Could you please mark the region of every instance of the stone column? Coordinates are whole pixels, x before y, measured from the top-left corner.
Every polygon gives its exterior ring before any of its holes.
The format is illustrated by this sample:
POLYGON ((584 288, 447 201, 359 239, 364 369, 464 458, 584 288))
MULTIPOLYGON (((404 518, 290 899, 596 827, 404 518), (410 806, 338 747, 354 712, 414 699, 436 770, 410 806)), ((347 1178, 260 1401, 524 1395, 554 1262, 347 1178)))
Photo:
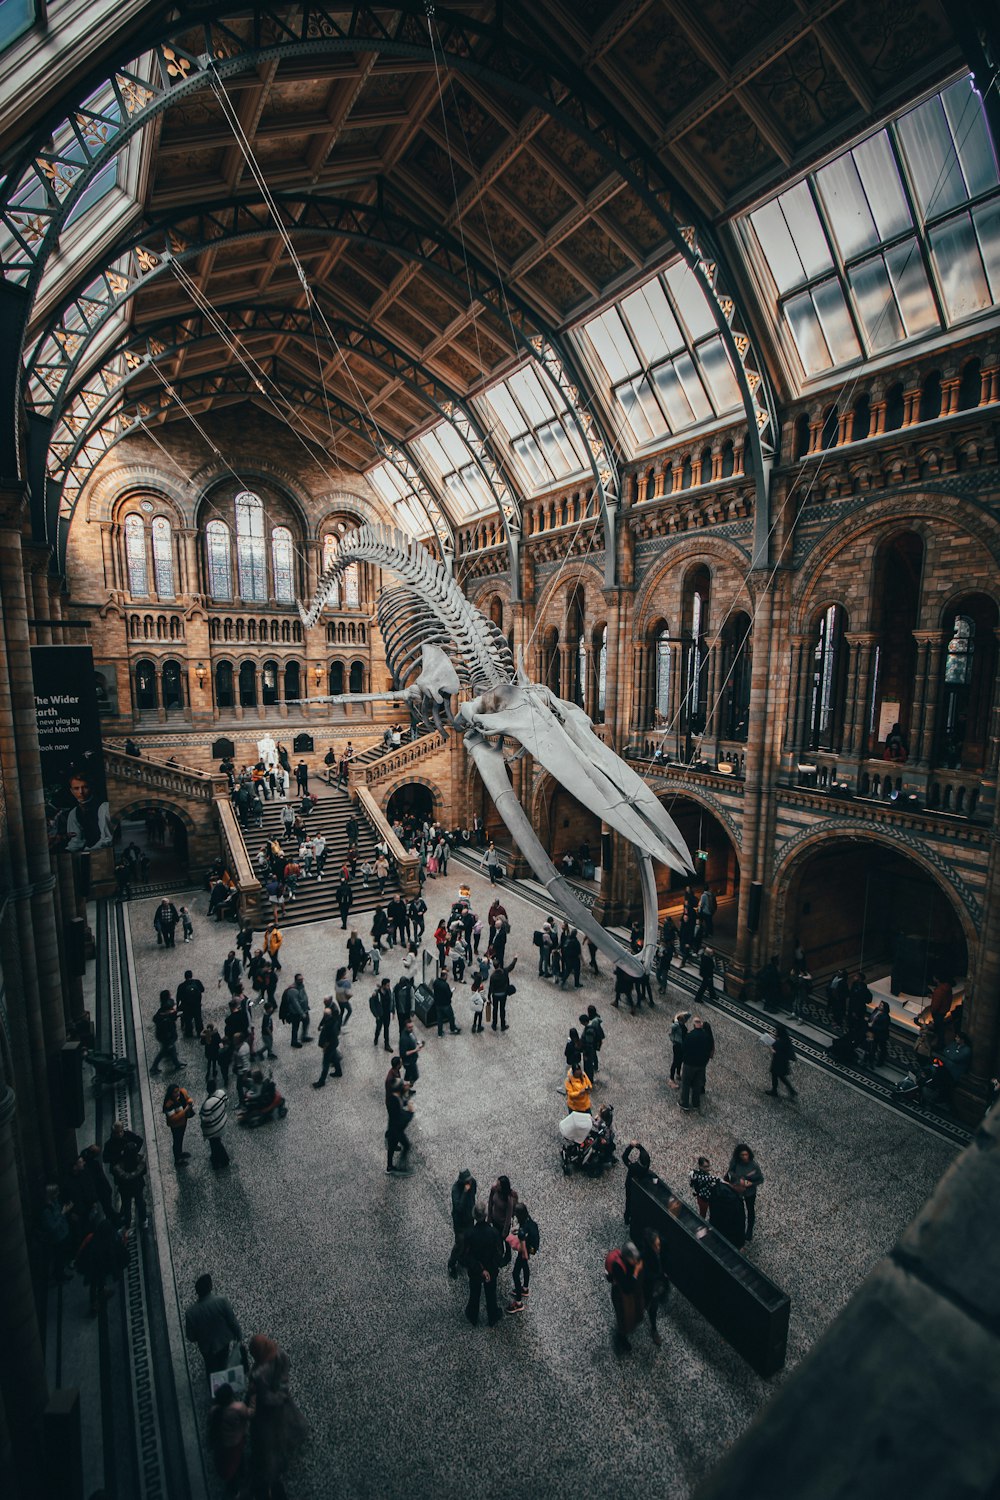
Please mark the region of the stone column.
POLYGON ((942 644, 940 630, 918 630, 912 632, 918 648, 914 685, 914 695, 910 733, 910 757, 919 769, 927 769, 933 757, 942 644))
POLYGON ((981 369, 980 377, 981 379, 980 406, 990 404, 1000 399, 1000 366, 994 365, 981 369))
POLYGON ((183 528, 180 532, 182 570, 179 593, 189 596, 202 594, 208 591, 202 588, 199 572, 198 532, 192 528, 183 528))
POLYGON ((47 579, 50 555, 47 549, 31 547, 24 549, 26 570, 25 581, 27 602, 31 617, 38 623, 29 628, 31 642, 41 645, 52 645, 52 632, 49 623, 49 593, 47 579))
POLYGON ((854 692, 850 707, 849 715, 845 721, 844 753, 862 759, 867 757, 867 718, 873 656, 877 643, 877 637, 869 633, 856 633, 845 636, 852 649, 857 651, 858 656, 854 692))
POLYGON ((811 661, 811 642, 807 636, 793 636, 791 642, 791 664, 789 682, 789 697, 786 724, 785 746, 787 751, 798 755, 804 745, 805 739, 804 727, 807 714, 808 690, 808 674, 811 661))
MULTIPOLYGON (((0 688, 0 758, 7 800, 9 840, 15 884, 12 897, 21 908, 19 923, 23 936, 24 1000, 33 1034, 33 1063, 39 1100, 48 1102, 47 1062, 66 1040, 53 895, 54 879, 50 862, 38 743, 19 523, 23 508, 21 496, 9 494, 0 514, 0 588, 4 641, 0 688)), ((56 1166, 49 1109, 42 1107, 39 1122, 50 1170, 56 1166)))
POLYGON ((771 637, 775 597, 765 570, 758 570, 755 576, 761 604, 754 617, 754 642, 745 768, 745 782, 741 874, 733 971, 733 984, 740 985, 753 970, 755 951, 766 931, 768 882, 764 862, 767 848, 765 807, 762 798, 764 779, 773 769, 766 765, 767 719, 771 671, 771 637), (757 935, 749 932, 748 921, 752 884, 762 882, 764 898, 757 935))
POLYGON ((38 1463, 41 1417, 48 1397, 43 1348, 38 1324, 21 1197, 14 1129, 16 1106, 14 1091, 4 1082, 0 1086, 0 1282, 4 1290, 0 1302, 0 1335, 6 1355, 0 1363, 0 1394, 17 1470, 30 1475, 38 1463))

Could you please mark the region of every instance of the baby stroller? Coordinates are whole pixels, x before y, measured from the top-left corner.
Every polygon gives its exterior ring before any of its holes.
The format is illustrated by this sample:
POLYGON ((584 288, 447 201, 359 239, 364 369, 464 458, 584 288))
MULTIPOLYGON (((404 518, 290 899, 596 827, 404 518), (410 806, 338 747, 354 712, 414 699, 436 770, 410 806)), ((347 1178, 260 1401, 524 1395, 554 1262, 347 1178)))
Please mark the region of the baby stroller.
POLYGON ((244 1105, 237 1113, 237 1122, 249 1128, 253 1128, 275 1117, 282 1119, 286 1117, 288 1110, 283 1098, 272 1078, 269 1077, 260 1084, 256 1091, 248 1092, 244 1105))
POLYGON ((135 1071, 135 1066, 127 1057, 93 1051, 86 1054, 87 1060, 93 1069, 92 1091, 95 1097, 99 1097, 107 1089, 112 1089, 121 1084, 130 1084, 135 1071))
POLYGON ((562 1170, 567 1177, 578 1168, 593 1176, 599 1176, 607 1166, 613 1163, 616 1156, 613 1126, 613 1105, 603 1105, 596 1118, 585 1112, 572 1112, 561 1121, 559 1127, 563 1140, 560 1150, 562 1170))
POLYGON ((922 1105, 928 1104, 932 1105, 946 1102, 948 1095, 945 1064, 937 1056, 927 1065, 922 1065, 915 1059, 908 1072, 894 1086, 893 1097, 903 1103, 922 1105))

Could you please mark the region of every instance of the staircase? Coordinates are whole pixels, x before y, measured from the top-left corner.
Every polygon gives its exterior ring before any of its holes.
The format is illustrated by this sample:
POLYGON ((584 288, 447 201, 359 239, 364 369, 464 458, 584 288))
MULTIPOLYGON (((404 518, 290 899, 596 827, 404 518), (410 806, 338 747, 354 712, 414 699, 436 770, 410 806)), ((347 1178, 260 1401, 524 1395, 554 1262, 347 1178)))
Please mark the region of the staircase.
MULTIPOLYGON (((347 822, 352 813, 360 826, 357 843, 359 868, 367 860, 374 864, 376 836, 364 813, 344 790, 324 788, 314 809, 304 820, 311 837, 321 832, 327 840, 327 856, 322 881, 314 875, 299 879, 296 899, 287 901, 281 926, 288 927, 341 917, 333 895, 340 882, 340 869, 348 851, 347 822)), ((267 839, 276 839, 288 854, 295 850, 295 839, 285 837, 282 819, 285 802, 273 797, 262 804, 263 822, 245 831, 244 838, 254 869, 261 844, 267 839)), ((351 881, 355 899, 348 918, 348 931, 353 924, 367 940, 370 927, 370 914, 379 902, 377 883, 373 878, 366 890, 359 874, 351 881)), ((402 889, 395 870, 391 869, 382 900, 384 904, 402 889)))

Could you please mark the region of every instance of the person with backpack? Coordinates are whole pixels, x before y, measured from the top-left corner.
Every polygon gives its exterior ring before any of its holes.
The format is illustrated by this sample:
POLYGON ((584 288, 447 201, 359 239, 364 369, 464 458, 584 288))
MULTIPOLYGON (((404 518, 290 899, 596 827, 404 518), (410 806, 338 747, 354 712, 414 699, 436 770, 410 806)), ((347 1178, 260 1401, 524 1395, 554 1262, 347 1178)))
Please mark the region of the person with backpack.
POLYGON ((313 1084, 313 1089, 319 1089, 324 1087, 332 1065, 335 1078, 343 1076, 339 1043, 342 1020, 339 1007, 334 997, 328 997, 322 1002, 324 1008, 317 1035, 318 1044, 322 1049, 322 1066, 320 1076, 313 1084))
POLYGON ((530 1260, 540 1249, 540 1230, 524 1202, 518 1202, 514 1209, 515 1233, 517 1240, 517 1252, 513 1269, 513 1297, 508 1312, 521 1312, 530 1293, 530 1260))
POLYGON ((414 981, 411 973, 404 973, 397 981, 392 991, 393 1001, 401 1039, 407 1020, 413 1015, 415 1006, 415 996, 414 981))
POLYGON ((714 935, 714 919, 717 909, 717 899, 711 888, 706 885, 700 897, 697 910, 697 914, 705 937, 710 938, 714 935))

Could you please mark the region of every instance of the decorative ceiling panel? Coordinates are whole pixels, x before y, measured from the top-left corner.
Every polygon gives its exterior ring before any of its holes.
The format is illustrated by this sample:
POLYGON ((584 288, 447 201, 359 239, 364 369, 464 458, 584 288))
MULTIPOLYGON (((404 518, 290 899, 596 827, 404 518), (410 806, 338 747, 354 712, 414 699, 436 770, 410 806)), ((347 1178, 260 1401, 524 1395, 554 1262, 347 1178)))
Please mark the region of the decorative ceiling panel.
POLYGON ((837 127, 857 108, 857 100, 828 54, 814 36, 806 36, 786 51, 754 80, 751 92, 774 118, 783 134, 798 149, 825 129, 837 127))
POLYGON ((734 193, 767 172, 779 170, 783 164, 777 152, 767 143, 757 125, 735 99, 729 99, 691 129, 683 139, 686 147, 694 152, 699 162, 726 194, 734 193))
POLYGON ((698 52, 678 21, 660 3, 656 3, 632 25, 608 55, 620 71, 642 89, 660 117, 667 118, 686 106, 704 89, 718 81, 718 73, 698 52))

